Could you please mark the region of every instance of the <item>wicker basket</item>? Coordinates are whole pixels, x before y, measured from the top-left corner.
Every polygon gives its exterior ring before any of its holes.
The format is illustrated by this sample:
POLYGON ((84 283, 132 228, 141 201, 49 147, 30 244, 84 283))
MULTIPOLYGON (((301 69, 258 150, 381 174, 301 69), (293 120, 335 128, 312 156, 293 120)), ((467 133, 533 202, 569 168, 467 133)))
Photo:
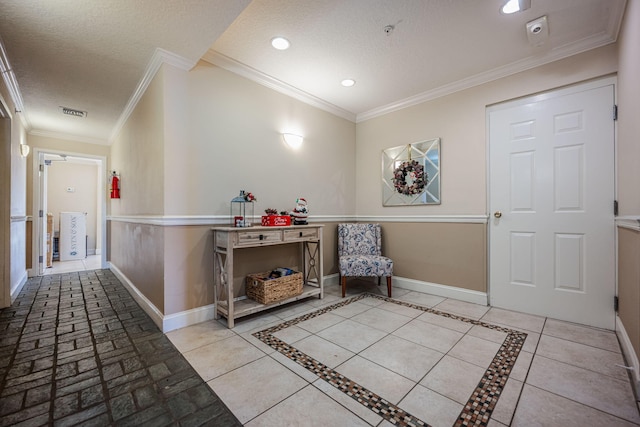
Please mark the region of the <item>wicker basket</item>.
POLYGON ((303 290, 303 286, 302 273, 296 272, 290 275, 268 280, 269 272, 249 274, 246 279, 246 296, 262 304, 268 304, 280 301, 301 294, 303 290))

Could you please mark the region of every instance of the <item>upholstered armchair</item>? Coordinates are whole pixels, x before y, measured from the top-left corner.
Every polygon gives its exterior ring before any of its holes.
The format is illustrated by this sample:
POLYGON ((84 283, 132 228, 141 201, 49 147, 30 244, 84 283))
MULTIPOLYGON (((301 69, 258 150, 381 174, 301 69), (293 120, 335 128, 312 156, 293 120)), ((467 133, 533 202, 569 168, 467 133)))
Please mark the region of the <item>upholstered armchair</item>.
POLYGON ((381 277, 386 277, 388 296, 392 297, 393 260, 381 255, 381 228, 379 224, 338 224, 338 249, 340 278, 342 289, 342 297, 345 297, 347 277, 378 277, 379 282, 381 277))

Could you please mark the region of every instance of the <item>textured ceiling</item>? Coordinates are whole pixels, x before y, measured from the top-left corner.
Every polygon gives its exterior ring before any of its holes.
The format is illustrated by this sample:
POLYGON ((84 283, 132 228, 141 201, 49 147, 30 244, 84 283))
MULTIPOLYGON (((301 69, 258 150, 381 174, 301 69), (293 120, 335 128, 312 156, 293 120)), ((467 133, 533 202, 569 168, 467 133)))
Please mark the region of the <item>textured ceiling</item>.
POLYGON ((616 39, 626 0, 532 0, 531 10, 507 16, 498 12, 503 0, 173 0, 0 0, 0 33, 24 98, 25 114, 32 133, 65 136, 91 142, 108 143, 158 47, 194 63, 203 56, 210 61, 308 101, 351 120, 360 120, 406 105, 610 43, 616 39), (528 43, 525 28, 526 22, 547 14, 551 35, 544 45, 535 47, 528 43), (276 35, 287 36, 293 45, 286 51, 275 51, 268 42, 276 35), (86 119, 63 116, 58 107, 63 106, 89 111, 86 119), (351 77, 358 83, 352 88, 341 87, 340 80, 351 77), (388 24, 395 27, 389 35, 383 30, 388 24))
POLYGON ((195 63, 245 7, 250 0, 182 0, 178 1, 138 0, 0 0, 0 33, 23 96, 27 120, 33 130, 70 135, 90 141, 106 143, 113 129, 157 48, 164 49, 195 63), (61 115, 60 105, 89 112, 85 119, 61 115))

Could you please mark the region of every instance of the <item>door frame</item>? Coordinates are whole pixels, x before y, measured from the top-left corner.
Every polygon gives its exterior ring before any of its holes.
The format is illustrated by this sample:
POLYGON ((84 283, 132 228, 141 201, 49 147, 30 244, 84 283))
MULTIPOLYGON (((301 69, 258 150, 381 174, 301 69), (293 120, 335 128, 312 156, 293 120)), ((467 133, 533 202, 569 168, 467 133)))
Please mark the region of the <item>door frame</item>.
POLYGON ((106 206, 107 208, 107 157, 67 151, 40 148, 35 148, 33 153, 32 168, 33 197, 32 226, 32 267, 29 274, 30 277, 41 275, 39 264, 39 256, 45 257, 44 248, 44 242, 39 241, 44 232, 46 215, 41 218, 39 216, 39 212, 45 204, 44 199, 45 193, 40 182, 39 167, 41 161, 46 154, 59 155, 66 155, 70 157, 90 159, 99 161, 98 182, 98 216, 97 220, 101 225, 100 235, 101 239, 100 249, 101 265, 102 270, 108 268, 106 257, 107 253, 106 206))
MULTIPOLYGON (((524 96, 485 106, 486 156, 486 181, 487 189, 486 193, 487 237, 487 297, 488 305, 492 306, 491 271, 491 222, 492 218, 491 205, 490 154, 490 115, 492 111, 509 108, 542 101, 561 96, 606 86, 613 85, 614 105, 617 105, 617 75, 598 78, 550 89, 543 92, 524 96)), ((614 120, 613 151, 614 159, 613 171, 614 177, 614 189, 613 199, 618 200, 618 181, 617 171, 618 167, 617 142, 617 120, 614 120)), ((618 296, 618 245, 617 232, 614 231, 614 295, 618 296)), ((614 222, 612 229, 616 230, 614 222)))
POLYGON ((0 189, 0 297, 0 308, 11 306, 11 270, 12 268, 11 261, 11 185, 12 139, 12 127, 14 118, 8 113, 9 110, 0 96, 0 120, 4 121, 0 129, 0 174, 3 184, 0 189), (10 130, 6 133, 5 126, 10 130), (4 137, 8 134, 8 140, 4 137))

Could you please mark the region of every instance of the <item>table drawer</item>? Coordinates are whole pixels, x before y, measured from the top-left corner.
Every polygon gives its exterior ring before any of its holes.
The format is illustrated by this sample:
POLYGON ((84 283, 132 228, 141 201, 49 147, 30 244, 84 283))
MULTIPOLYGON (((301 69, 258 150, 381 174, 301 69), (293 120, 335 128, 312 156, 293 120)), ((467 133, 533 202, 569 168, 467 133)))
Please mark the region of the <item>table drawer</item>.
POLYGON ((317 240, 319 236, 319 228, 311 228, 309 229, 298 229, 284 230, 284 241, 309 240, 317 240))
POLYGON ((241 246, 244 245, 257 245, 269 243, 282 242, 282 233, 278 230, 263 230, 253 231, 247 230, 249 231, 241 231, 237 233, 238 240, 237 244, 241 246))

